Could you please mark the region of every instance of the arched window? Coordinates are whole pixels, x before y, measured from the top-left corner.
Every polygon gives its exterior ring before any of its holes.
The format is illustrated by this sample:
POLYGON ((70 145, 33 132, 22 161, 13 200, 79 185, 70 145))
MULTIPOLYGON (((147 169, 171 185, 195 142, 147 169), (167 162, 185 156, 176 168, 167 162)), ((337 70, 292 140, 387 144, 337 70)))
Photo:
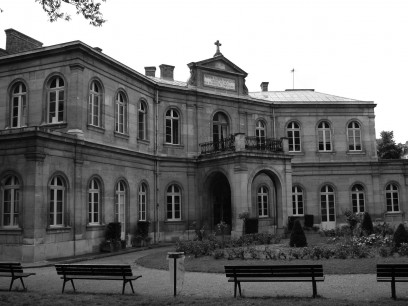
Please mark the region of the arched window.
POLYGON ((166 125, 166 143, 169 144, 179 144, 179 132, 180 134, 179 127, 179 120, 180 122, 179 114, 176 109, 170 108, 172 109, 167 110, 165 119, 166 125))
POLYGON ((125 182, 121 180, 117 184, 115 190, 115 222, 120 222, 121 224, 121 239, 123 240, 125 239, 126 227, 125 229, 126 223, 126 213, 125 211, 127 198, 126 200, 127 194, 127 190, 125 182))
POLYGON ((290 122, 287 127, 287 134, 289 146, 289 152, 300 152, 301 150, 300 131, 300 127, 298 123, 294 122, 290 122))
POLYGON ((214 114, 213 119, 213 137, 214 149, 216 150, 220 150, 225 149, 226 143, 225 144, 225 139, 227 139, 229 134, 229 126, 227 117, 224 113, 218 112, 214 114))
POLYGON ((361 131, 360 126, 358 122, 353 121, 348 124, 348 130, 347 128, 348 138, 348 142, 349 150, 352 151, 360 151, 362 150, 361 139, 361 131))
POLYGON ((141 183, 139 187, 138 197, 139 199, 139 221, 146 221, 147 219, 147 187, 145 183, 141 183))
POLYGON ((16 128, 25 126, 27 122, 27 92, 26 87, 23 82, 18 82, 13 86, 11 94, 11 110, 10 114, 11 116, 10 120, 12 128, 16 128))
POLYGON ((20 213, 20 183, 17 177, 13 175, 9 175, 4 178, 1 182, 2 196, 2 203, 3 201, 2 210, 2 227, 20 227, 19 221, 20 213))
POLYGON ((323 121, 319 123, 318 128, 318 147, 319 151, 331 151, 332 149, 331 135, 331 131, 329 123, 325 121, 323 121))
POLYGON ((147 109, 146 105, 144 101, 140 101, 138 111, 138 138, 142 140, 146 140, 147 138, 147 109))
POLYGON ((264 121, 260 120, 258 120, 256 124, 256 131, 255 129, 257 144, 259 146, 265 146, 266 142, 266 125, 264 121))
POLYGON ((50 192, 49 199, 50 200, 49 207, 49 225, 52 227, 59 227, 64 225, 64 220, 65 198, 65 190, 66 190, 63 178, 59 176, 55 176, 51 181, 49 188, 50 192))
POLYGON ((388 184, 386 187, 386 202, 387 212, 398 212, 400 211, 399 204, 399 193, 398 186, 397 186, 394 184, 388 184))
POLYGON ((122 134, 126 134, 127 132, 127 100, 125 94, 122 92, 118 92, 116 96, 115 109, 115 132, 122 134))
POLYGON ((293 210, 292 212, 294 216, 304 215, 304 200, 303 191, 301 187, 297 186, 293 186, 292 189, 292 206, 293 210))
POLYGON ((334 190, 331 186, 327 185, 326 185, 321 188, 320 198, 321 196, 321 212, 322 222, 334 222, 335 220, 335 197, 334 190))
POLYGON ((89 100, 88 119, 88 124, 93 125, 91 126, 101 127, 102 125, 102 89, 100 85, 97 81, 93 81, 90 86, 89 100))
POLYGON ((365 212, 365 195, 364 188, 361 184, 356 184, 352 186, 351 194, 352 196, 352 207, 353 213, 360 213, 365 212))
POLYGON ((262 218, 263 217, 268 217, 269 215, 268 209, 269 193, 268 189, 266 186, 262 186, 258 188, 257 196, 258 208, 258 216, 262 218))
POLYGON ((60 123, 64 121, 65 101, 65 86, 64 81, 61 77, 57 76, 51 79, 49 83, 47 96, 48 102, 48 123, 60 123))
POLYGON ((92 179, 89 184, 88 197, 88 223, 91 224, 100 224, 100 220, 101 200, 101 189, 98 180, 94 179, 92 179))
POLYGON ((167 200, 166 199, 167 205, 167 220, 172 221, 180 221, 181 219, 181 191, 179 186, 173 184, 168 187, 166 196, 167 200))

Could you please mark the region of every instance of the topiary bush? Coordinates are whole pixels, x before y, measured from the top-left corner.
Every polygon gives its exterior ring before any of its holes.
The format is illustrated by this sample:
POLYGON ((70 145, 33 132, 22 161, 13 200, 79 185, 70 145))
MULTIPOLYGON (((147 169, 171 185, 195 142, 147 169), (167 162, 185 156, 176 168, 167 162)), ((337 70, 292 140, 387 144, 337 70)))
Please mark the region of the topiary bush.
POLYGON ((397 250, 401 245, 403 243, 408 243, 408 233, 405 228, 405 226, 401 223, 396 230, 394 234, 393 239, 394 246, 397 250))
POLYGON ((368 236, 374 233, 374 229, 372 220, 368 212, 365 212, 362 220, 361 227, 362 233, 366 236, 368 236))
POLYGON ((305 247, 307 246, 307 242, 305 234, 303 229, 299 220, 295 220, 292 231, 290 237, 290 247, 305 247))

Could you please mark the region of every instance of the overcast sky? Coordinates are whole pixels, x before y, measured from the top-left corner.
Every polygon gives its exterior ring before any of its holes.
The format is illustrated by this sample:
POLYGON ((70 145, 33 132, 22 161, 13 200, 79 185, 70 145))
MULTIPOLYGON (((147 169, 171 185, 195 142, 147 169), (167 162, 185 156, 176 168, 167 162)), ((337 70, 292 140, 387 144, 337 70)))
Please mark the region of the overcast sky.
POLYGON ((71 12, 72 20, 50 23, 40 5, 33 0, 0 0, 0 7, 3 11, 0 15, 0 47, 5 48, 6 39, 4 29, 13 28, 42 42, 47 46, 75 40, 79 40, 93 47, 101 47, 105 54, 142 73, 145 66, 157 66, 167 64, 175 66, 175 80, 186 81, 189 76, 188 63, 211 58, 216 50, 214 43, 218 39, 222 44, 221 51, 224 56, 248 73, 246 84, 250 92, 260 90, 260 82, 269 81, 269 90, 284 90, 293 87, 291 69, 295 69, 295 88, 306 88, 325 93, 376 103, 376 133, 378 138, 381 131, 394 131, 395 141, 405 143, 408 139, 408 100, 405 94, 408 86, 408 0, 109 0, 101 5, 104 18, 108 20, 102 27, 95 28, 66 5, 62 7, 71 12))

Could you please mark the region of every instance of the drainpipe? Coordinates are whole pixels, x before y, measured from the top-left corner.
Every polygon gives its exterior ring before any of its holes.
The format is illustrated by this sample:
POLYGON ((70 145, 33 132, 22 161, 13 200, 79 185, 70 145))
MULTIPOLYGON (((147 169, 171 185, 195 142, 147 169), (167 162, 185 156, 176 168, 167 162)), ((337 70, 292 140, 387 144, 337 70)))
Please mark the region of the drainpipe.
POLYGON ((155 104, 155 127, 154 150, 154 159, 155 157, 154 164, 154 201, 155 205, 154 210, 155 224, 156 224, 154 232, 154 242, 157 243, 160 241, 160 237, 159 216, 159 196, 158 192, 159 192, 158 178, 159 174, 158 153, 158 118, 159 96, 159 91, 156 85, 155 92, 155 96, 154 100, 155 104))
POLYGON ((274 109, 273 107, 272 109, 273 125, 273 138, 276 139, 276 121, 274 109))

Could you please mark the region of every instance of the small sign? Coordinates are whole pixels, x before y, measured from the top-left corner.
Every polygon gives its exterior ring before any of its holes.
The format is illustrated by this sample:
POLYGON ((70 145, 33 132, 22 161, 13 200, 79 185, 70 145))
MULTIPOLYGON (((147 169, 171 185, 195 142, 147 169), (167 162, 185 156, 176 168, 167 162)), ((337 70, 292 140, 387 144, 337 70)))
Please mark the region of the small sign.
POLYGON ((204 74, 204 85, 213 87, 222 88, 229 90, 235 90, 236 88, 236 84, 234 79, 225 78, 217 76, 206 74, 204 74))

